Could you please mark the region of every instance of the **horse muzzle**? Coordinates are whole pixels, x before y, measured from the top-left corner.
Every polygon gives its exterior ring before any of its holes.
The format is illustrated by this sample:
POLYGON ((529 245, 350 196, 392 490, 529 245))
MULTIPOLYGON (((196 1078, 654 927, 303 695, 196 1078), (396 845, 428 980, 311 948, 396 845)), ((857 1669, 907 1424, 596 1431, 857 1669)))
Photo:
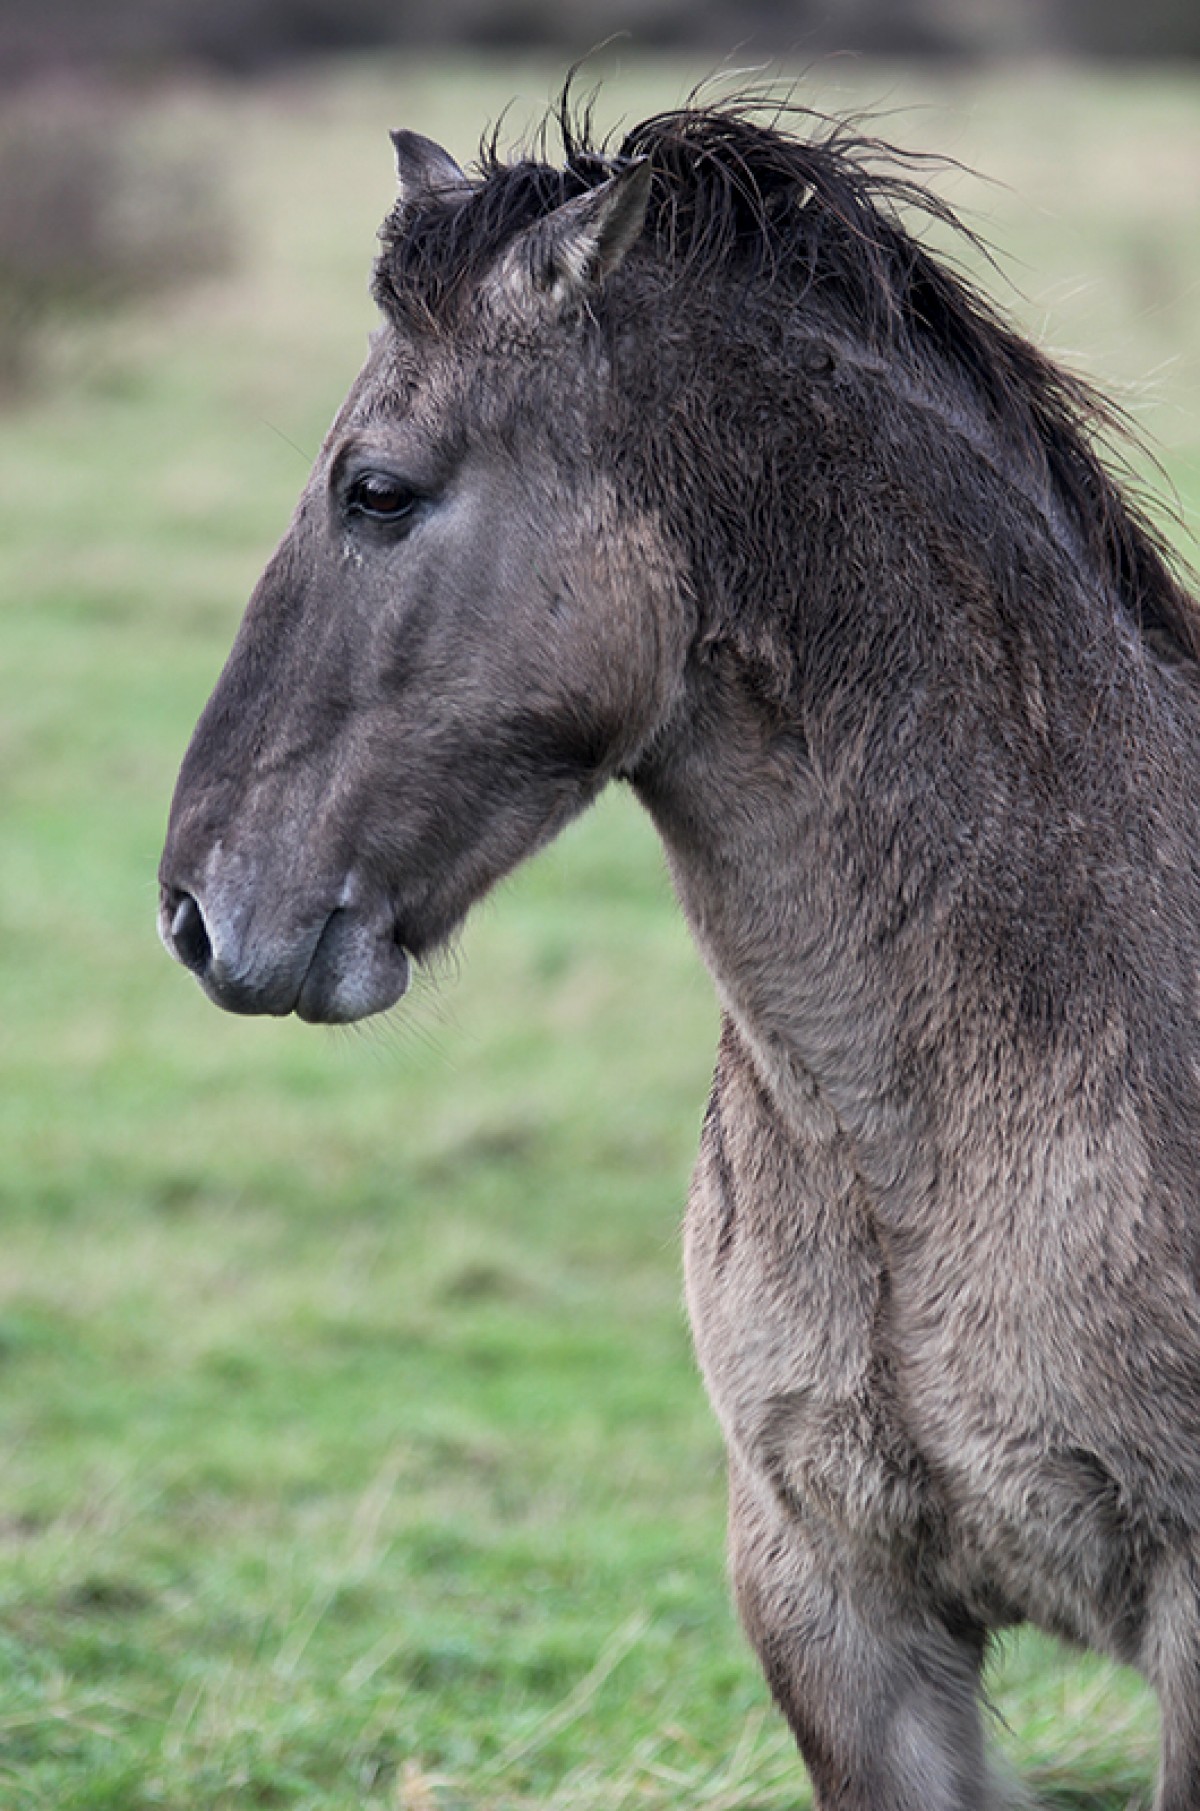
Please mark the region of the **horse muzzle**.
POLYGON ((410 963, 392 914, 382 903, 371 907, 356 899, 348 882, 339 904, 284 934, 266 928, 248 903, 211 896, 162 881, 159 917, 160 934, 167 951, 196 977, 210 1001, 233 1013, 284 1016, 292 1012, 312 1023, 348 1023, 388 1009, 404 995, 410 978, 410 963))

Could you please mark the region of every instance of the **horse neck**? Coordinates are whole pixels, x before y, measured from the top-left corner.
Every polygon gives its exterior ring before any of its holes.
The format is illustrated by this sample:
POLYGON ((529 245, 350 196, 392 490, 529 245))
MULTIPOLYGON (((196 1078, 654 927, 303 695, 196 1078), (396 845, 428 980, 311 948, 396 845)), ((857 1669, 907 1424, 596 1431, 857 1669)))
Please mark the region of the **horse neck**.
MULTIPOLYGON (((1165 774, 1188 769, 1173 741, 1160 675, 1127 616, 1065 561, 1051 525, 1029 527, 1021 549, 948 540, 942 505, 897 527, 857 519, 880 509, 878 493, 866 504, 848 503, 839 531, 847 557, 828 570, 825 590, 800 597, 794 639, 775 659, 757 655, 770 618, 756 607, 693 659, 684 708, 634 781, 661 834, 681 903, 720 995, 784 1121, 809 1117, 814 1085, 875 1174, 912 1173, 933 1142, 928 1115, 941 1113, 955 1064, 989 1065, 994 1049, 1023 1046, 1022 1013, 1104 1017, 1108 981, 1070 969, 1146 915, 1139 888, 1147 836, 1169 844, 1194 815, 1165 774), (1049 1004, 1030 1007, 1021 994, 1031 972, 1049 1004), (1005 575, 1017 559, 1030 589, 1021 595, 1005 575)), ((1042 1023, 1030 1043, 1048 1045, 1054 1032, 1042 1023)))
POLYGON ((717 665, 710 684, 693 693, 683 714, 687 728, 663 746, 635 779, 635 788, 659 830, 679 901, 727 1015, 734 1021, 783 1120, 807 1115, 815 1082, 844 1123, 865 1127, 895 1084, 894 1006, 868 956, 892 904, 863 885, 838 803, 817 775, 802 731, 781 726, 732 670, 717 665))

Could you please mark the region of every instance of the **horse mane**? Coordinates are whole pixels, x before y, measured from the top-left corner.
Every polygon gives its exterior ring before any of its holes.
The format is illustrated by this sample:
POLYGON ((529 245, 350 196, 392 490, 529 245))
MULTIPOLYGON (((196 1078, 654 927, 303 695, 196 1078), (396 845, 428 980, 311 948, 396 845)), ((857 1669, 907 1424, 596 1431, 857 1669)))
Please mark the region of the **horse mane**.
POLYGON ((382 308, 407 319, 450 318, 513 236, 558 206, 598 185, 631 158, 650 162, 652 183, 643 239, 672 284, 702 288, 722 283, 817 300, 840 315, 872 351, 910 366, 935 362, 967 383, 1003 439, 1027 464, 1065 513, 1100 580, 1107 580, 1143 633, 1171 653, 1200 663, 1200 610, 1176 574, 1173 552, 1134 490, 1126 448, 1135 437, 1124 414, 1086 380, 1068 371, 1010 326, 990 299, 949 260, 925 244, 908 220, 933 222, 979 252, 988 250, 945 201, 910 173, 928 160, 861 131, 857 121, 826 118, 798 104, 749 96, 662 112, 628 129, 619 143, 594 141, 590 106, 575 108, 568 83, 527 154, 507 163, 498 150, 498 128, 483 141, 470 194, 395 211, 382 228, 373 290, 382 308), (561 159, 550 163, 551 135, 561 144, 561 159))

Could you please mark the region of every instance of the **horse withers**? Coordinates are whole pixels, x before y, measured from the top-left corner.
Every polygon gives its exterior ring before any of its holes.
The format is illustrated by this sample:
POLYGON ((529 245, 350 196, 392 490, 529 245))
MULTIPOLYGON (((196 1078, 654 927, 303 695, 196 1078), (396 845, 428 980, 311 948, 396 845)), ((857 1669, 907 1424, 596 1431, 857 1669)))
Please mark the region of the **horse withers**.
POLYGON ((485 154, 471 176, 428 139, 395 134, 401 186, 374 273, 382 321, 183 760, 162 869, 162 936, 217 1004, 339 1022, 387 1009, 481 895, 616 780, 630 784, 658 825, 681 902, 724 1004, 722 1039, 687 1218, 687 1286, 699 1358, 729 1446, 733 1572, 741 1614, 827 1811, 978 1811, 1002 1796, 984 1761, 978 1681, 990 1632, 1026 1620, 1137 1666, 1159 1692, 1163 1725, 1158 1811, 1200 1805, 1200 618, 1157 538, 1096 450, 1097 397, 1018 335, 907 223, 949 212, 877 144, 732 104, 653 117, 605 152, 563 110, 563 164, 485 154))

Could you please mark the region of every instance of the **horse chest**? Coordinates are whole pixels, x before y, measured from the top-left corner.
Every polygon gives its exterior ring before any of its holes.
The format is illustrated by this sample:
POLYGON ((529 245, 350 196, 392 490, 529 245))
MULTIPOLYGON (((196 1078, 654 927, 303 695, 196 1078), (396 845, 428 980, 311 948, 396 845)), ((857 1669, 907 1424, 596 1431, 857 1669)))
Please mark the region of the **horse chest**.
POLYGON ((781 1138, 745 1072, 723 1074, 706 1122, 689 1201, 685 1246, 688 1299, 696 1347, 708 1389, 731 1447, 786 1500, 822 1511, 843 1526, 886 1541, 916 1531, 930 1512, 927 1471, 904 1427, 890 1342, 887 1275, 869 1203, 845 1140, 816 1114, 809 1139, 781 1138))
MULTIPOLYGON (((855 1548, 943 1555, 943 1587, 976 1606, 985 1621, 1004 1622, 1036 1603, 1053 1626, 1094 1641, 1124 1617, 1116 1580, 1140 1569, 1129 1534, 1113 1520, 1116 1485, 1101 1462, 1112 1405, 1089 1385, 1081 1332, 1087 1320, 1086 1266, 1021 1274, 990 1242, 953 1244, 883 1230, 849 1143, 815 1107, 806 1137, 783 1133, 745 1060, 723 1060, 692 1183, 685 1244, 688 1298, 698 1356, 731 1450, 786 1504, 806 1518, 823 1517, 855 1548), (1098 1625, 1086 1621, 1081 1604, 1102 1606, 1098 1625)), ((1031 1228, 1043 1217, 1036 1202, 1028 1207, 1031 1228)))

